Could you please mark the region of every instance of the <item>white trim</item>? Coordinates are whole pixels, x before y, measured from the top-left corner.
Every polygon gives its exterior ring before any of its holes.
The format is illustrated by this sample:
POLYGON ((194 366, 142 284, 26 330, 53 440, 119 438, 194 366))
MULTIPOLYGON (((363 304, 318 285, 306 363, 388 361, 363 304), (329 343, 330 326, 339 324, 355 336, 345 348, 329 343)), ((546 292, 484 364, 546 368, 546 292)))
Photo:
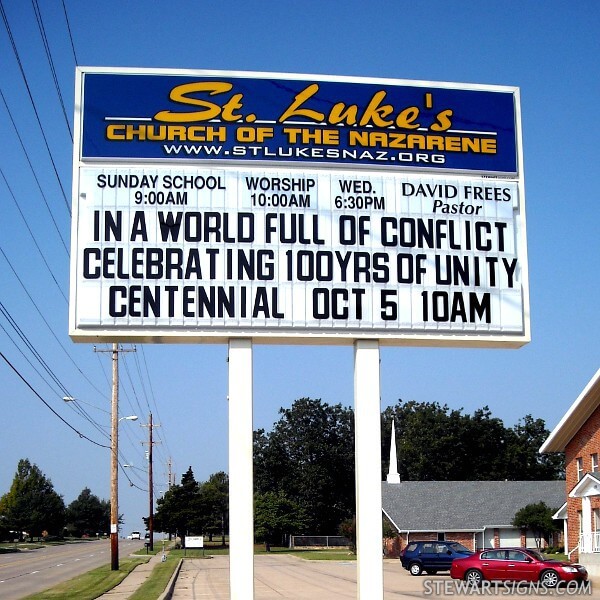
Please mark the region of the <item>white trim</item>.
MULTIPOLYGON (((382 507, 382 511, 383 513, 399 534, 403 532, 402 531, 399 527, 398 525, 392 518, 386 510, 382 507)), ((408 531, 405 532, 408 534, 408 531)))
POLYGON ((568 518, 567 507, 567 503, 565 502, 552 516, 553 521, 554 520, 567 520, 568 518))
POLYGON ((344 76, 336 75, 258 71, 212 70, 153 68, 146 68, 83 66, 76 66, 76 73, 81 72, 99 74, 118 74, 141 75, 174 76, 223 77, 254 78, 296 80, 303 80, 307 78, 311 80, 327 82, 358 83, 373 83, 377 84, 422 87, 436 86, 441 88, 512 93, 518 92, 519 88, 515 86, 480 84, 440 81, 422 80, 414 80, 357 76, 344 76))
POLYGON ((576 498, 582 498, 592 496, 600 496, 600 477, 591 473, 586 473, 578 482, 569 493, 569 497, 576 498))
POLYGON ((566 446, 571 439, 576 434, 598 405, 598 401, 600 398, 600 369, 598 369, 594 375, 577 398, 570 407, 539 449, 539 453, 558 452, 564 451, 566 446), (592 397, 592 393, 595 391, 596 392, 592 397))

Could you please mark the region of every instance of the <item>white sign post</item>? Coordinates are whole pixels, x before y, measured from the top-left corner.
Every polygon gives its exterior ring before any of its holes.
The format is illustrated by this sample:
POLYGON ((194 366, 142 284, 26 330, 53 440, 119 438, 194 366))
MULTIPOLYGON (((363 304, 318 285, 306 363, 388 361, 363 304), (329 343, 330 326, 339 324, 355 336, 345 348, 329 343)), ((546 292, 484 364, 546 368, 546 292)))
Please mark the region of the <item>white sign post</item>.
POLYGON ((253 387, 252 342, 247 339, 231 339, 229 343, 228 362, 229 392, 228 396, 229 408, 229 524, 230 545, 229 549, 230 565, 230 600, 245 600, 254 598, 254 582, 253 457, 253 387))
POLYGON ((357 596, 358 600, 383 600, 382 511, 381 473, 379 467, 381 459, 380 360, 379 345, 377 340, 362 340, 355 342, 354 355, 355 435, 356 502, 357 574, 358 583, 357 596))

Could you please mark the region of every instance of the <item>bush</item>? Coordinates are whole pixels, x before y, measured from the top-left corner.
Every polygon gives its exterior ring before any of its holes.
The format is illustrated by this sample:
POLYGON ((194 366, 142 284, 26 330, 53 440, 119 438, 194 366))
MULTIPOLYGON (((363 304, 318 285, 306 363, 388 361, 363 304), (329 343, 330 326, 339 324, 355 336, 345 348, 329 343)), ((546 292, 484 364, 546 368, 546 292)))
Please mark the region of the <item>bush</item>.
POLYGON ((343 521, 340 525, 338 530, 340 535, 346 537, 350 542, 350 549, 353 554, 357 553, 356 552, 356 517, 343 521))

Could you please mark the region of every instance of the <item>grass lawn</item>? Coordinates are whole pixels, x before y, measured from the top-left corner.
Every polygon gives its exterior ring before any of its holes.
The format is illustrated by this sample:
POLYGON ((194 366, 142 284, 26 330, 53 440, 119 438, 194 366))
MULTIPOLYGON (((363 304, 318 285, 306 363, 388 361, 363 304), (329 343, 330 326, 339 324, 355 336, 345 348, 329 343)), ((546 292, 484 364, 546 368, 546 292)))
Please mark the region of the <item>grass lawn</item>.
MULTIPOLYGON (((348 549, 341 548, 333 549, 322 549, 314 550, 305 549, 276 547, 271 546, 271 554, 290 554, 306 560, 332 560, 351 561, 356 560, 356 555, 351 553, 348 549)), ((255 546, 255 554, 266 554, 263 546, 255 546)))
POLYGON ((152 573, 144 583, 134 594, 129 597, 129 600, 155 600, 163 593, 180 560, 179 556, 172 555, 168 552, 166 561, 158 564, 152 569, 152 573))
POLYGON ((544 557, 549 559, 568 562, 571 562, 565 553, 554 553, 550 554, 542 553, 544 557))
MULTIPOLYGON (((305 549, 271 546, 270 554, 292 554, 306 560, 356 560, 356 555, 344 548, 311 550, 305 549)), ((212 555, 227 555, 229 551, 228 547, 206 545, 204 549, 179 549, 170 551, 171 555, 181 558, 207 558, 212 555)), ((268 554, 265 549, 264 544, 257 544, 254 548, 254 554, 268 554)))
POLYGON ((28 596, 23 600, 91 600, 108 591, 119 583, 137 566, 148 559, 142 558, 120 559, 118 571, 112 571, 109 563, 103 566, 83 574, 43 592, 28 596))

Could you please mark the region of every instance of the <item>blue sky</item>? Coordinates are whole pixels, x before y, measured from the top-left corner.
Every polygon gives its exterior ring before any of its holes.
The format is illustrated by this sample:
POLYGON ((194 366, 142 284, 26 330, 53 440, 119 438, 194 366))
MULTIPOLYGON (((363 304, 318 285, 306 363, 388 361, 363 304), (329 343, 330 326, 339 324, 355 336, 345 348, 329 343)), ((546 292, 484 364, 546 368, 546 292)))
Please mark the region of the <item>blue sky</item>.
MULTIPOLYGON (((99 426, 95 426, 62 401, 63 388, 29 363, 33 356, 1 314, 0 350, 52 408, 84 436, 107 445, 110 403, 110 359, 89 344, 73 344, 68 336, 68 298, 72 141, 75 65, 90 66, 260 71, 407 79, 518 86, 521 94, 532 331, 532 342, 519 350, 483 349, 383 348, 381 354, 382 409, 398 400, 437 401, 470 412, 486 404, 509 427, 526 414, 543 418, 551 430, 598 368, 598 308, 599 208, 597 142, 600 136, 599 9, 597 2, 366 2, 353 1, 220 2, 65 1, 76 57, 72 50, 61 0, 3 1, 12 42, 4 22, 0 27, 0 88, 10 113, 0 101, 0 207, 0 302, 61 384, 99 426), (38 6, 67 116, 61 107, 33 8, 38 6), (13 47, 13 41, 27 82, 26 86, 13 47)), ((122 461, 137 467, 128 471, 134 487, 121 475, 120 511, 125 513, 125 530, 140 529, 147 510, 145 447, 147 414, 152 410, 156 424, 155 479, 157 492, 166 485, 166 463, 170 456, 177 481, 190 464, 199 480, 227 467, 227 355, 225 345, 160 345, 141 346, 122 357, 121 415, 138 414, 139 421, 120 423, 122 461)), ((36 462, 69 504, 85 486, 101 497, 109 498, 109 451, 80 437, 49 410, 4 361, 0 361, 2 432, 0 436, 0 495, 8 490, 20 457, 36 462)), ((278 409, 306 396, 351 406, 353 402, 353 353, 351 347, 256 346, 254 353, 254 427, 269 428, 278 418, 278 409)))

